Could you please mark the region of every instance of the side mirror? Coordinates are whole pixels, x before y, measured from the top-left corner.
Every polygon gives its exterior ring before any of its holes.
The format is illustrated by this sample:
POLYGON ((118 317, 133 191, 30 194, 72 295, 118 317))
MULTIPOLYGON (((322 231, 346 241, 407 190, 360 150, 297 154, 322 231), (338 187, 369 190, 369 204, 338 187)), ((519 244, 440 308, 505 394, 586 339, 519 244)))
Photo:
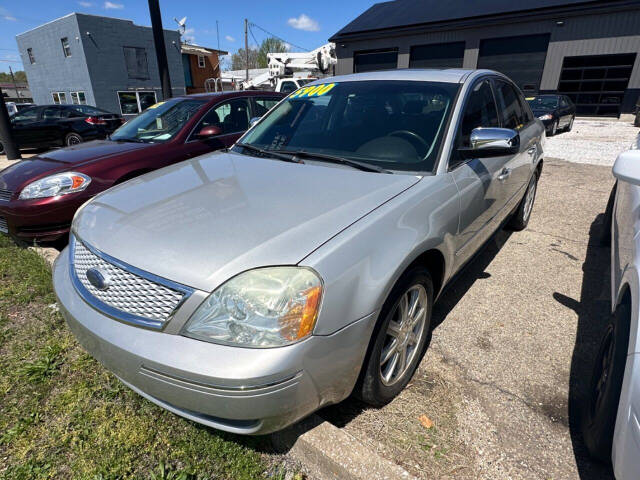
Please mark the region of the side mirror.
POLYGON ((620 154, 615 161, 613 168, 613 174, 616 179, 635 185, 640 186, 640 150, 629 150, 620 154))
POLYGON ((222 131, 219 127, 215 126, 207 126, 203 128, 197 133, 196 137, 202 140, 215 136, 219 135, 223 132, 222 131))
POLYGON ((253 127, 261 118, 262 117, 254 117, 250 119, 249 124, 249 128, 253 127))
POLYGON ((519 151, 520 143, 519 133, 515 130, 502 128, 484 128, 480 127, 473 130, 470 136, 470 147, 462 147, 458 149, 464 156, 472 158, 491 157, 510 155, 517 153, 519 151))

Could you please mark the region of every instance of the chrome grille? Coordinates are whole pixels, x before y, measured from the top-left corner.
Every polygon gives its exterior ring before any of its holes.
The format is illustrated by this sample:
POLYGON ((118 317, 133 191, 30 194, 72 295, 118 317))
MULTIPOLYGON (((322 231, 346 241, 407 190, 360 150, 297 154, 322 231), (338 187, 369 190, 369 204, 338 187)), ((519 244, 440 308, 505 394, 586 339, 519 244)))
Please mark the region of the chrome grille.
MULTIPOLYGON (((76 238, 72 238, 73 250, 73 267, 76 279, 80 284, 91 296, 99 301, 96 307, 100 310, 107 310, 114 309, 122 314, 111 315, 121 320, 153 327, 161 327, 185 298, 188 294, 187 290, 181 291, 171 288, 132 272, 98 255, 85 246, 76 238), (90 283, 86 275, 89 269, 97 269, 104 277, 109 279, 109 287, 104 290, 100 290, 90 283)), ((86 293, 84 298, 93 303, 91 298, 86 298, 86 293)))
POLYGON ((4 217, 0 217, 0 232, 3 233, 8 233, 8 227, 6 219, 4 217))
POLYGON ((0 201, 4 201, 7 202, 11 199, 12 195, 12 192, 9 190, 4 189, 0 189, 0 201))

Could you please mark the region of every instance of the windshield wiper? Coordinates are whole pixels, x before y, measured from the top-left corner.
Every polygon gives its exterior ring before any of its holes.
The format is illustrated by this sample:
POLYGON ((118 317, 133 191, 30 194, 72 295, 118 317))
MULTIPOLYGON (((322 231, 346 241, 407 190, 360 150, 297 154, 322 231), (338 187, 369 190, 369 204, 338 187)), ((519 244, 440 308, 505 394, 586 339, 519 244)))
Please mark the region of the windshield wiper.
POLYGON ((300 160, 296 160, 293 151, 289 155, 285 155, 276 151, 267 150, 259 148, 249 144, 243 143, 236 143, 236 146, 238 146, 265 156, 276 158, 285 161, 295 163, 305 163, 300 160))
POLYGON ((319 153, 312 152, 301 150, 295 150, 289 151, 283 150, 277 152, 288 153, 296 157, 320 160, 338 164, 346 165, 360 170, 379 173, 393 173, 381 167, 373 164, 357 161, 342 157, 319 153))

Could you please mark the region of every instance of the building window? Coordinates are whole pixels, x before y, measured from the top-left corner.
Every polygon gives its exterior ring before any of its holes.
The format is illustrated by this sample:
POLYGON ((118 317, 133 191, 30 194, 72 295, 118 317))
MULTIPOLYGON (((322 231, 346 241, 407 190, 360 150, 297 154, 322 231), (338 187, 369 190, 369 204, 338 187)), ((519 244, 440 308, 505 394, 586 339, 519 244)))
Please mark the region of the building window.
POLYGON ((35 57, 34 57, 32 48, 27 48, 27 52, 30 63, 30 64, 34 64, 35 62, 35 57))
POLYGON ((118 98, 120 105, 122 115, 136 115, 142 112, 157 102, 155 91, 122 91, 118 93, 118 98))
POLYGON ((52 97, 54 105, 55 104, 65 104, 67 103, 66 94, 65 92, 52 92, 52 97))
POLYGON ((201 68, 205 68, 206 63, 205 62, 205 56, 201 55, 198 55, 198 67, 201 68))
POLYGON ((61 42, 64 56, 66 57, 70 57, 71 55, 70 45, 69 44, 68 37, 63 37, 62 39, 61 37, 61 42))
POLYGON ((354 55, 354 73, 380 70, 397 69, 398 53, 398 49, 390 49, 388 50, 380 50, 361 52, 356 52, 354 55))
POLYGON ((129 79, 135 79, 146 80, 150 79, 149 74, 147 57, 145 49, 140 47, 123 47, 125 62, 129 79))
POLYGON ((79 92, 70 92, 70 93, 72 104, 81 105, 85 105, 86 101, 85 92, 81 91, 77 91, 79 92))

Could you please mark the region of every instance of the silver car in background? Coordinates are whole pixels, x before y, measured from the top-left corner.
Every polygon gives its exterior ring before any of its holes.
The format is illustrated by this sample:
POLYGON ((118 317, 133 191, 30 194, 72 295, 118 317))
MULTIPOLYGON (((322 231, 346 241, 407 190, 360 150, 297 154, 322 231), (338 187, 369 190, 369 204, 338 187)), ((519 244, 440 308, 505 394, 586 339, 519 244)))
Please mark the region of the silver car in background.
POLYGON ((607 208, 607 221, 611 226, 611 295, 612 317, 606 328, 596 357, 582 423, 583 438, 591 455, 607 463, 612 462, 615 475, 618 480, 636 480, 640 475, 640 336, 639 327, 640 283, 640 218, 640 135, 632 149, 619 155, 613 167, 613 173, 617 181, 607 208))
POLYGON ((409 382, 428 344, 432 306, 447 283, 504 222, 517 230, 527 227, 542 166, 543 126, 532 114, 521 92, 505 76, 491 71, 451 70, 399 70, 335 77, 313 83, 292 93, 249 130, 230 151, 200 157, 141 176, 99 195, 83 206, 74 219, 70 244, 53 267, 55 289, 63 316, 82 345, 133 390, 168 410, 214 428, 244 434, 262 434, 281 429, 321 407, 342 401, 352 393, 376 407, 392 400, 409 382))

